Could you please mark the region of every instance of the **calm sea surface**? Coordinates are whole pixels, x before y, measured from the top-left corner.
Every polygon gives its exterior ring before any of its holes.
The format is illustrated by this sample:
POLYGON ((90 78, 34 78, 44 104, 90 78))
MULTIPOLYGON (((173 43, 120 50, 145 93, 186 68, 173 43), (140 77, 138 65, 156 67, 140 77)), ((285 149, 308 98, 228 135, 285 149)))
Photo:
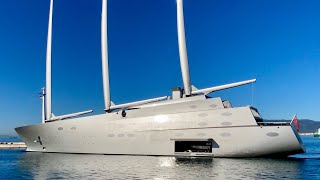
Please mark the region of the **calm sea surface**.
POLYGON ((304 154, 298 155, 285 159, 271 159, 261 158, 239 159, 218 158, 210 159, 179 159, 172 157, 138 156, 91 155, 66 154, 52 153, 41 153, 27 152, 20 150, 0 150, 0 179, 320 179, 320 138, 310 137, 301 137, 308 151, 304 154))

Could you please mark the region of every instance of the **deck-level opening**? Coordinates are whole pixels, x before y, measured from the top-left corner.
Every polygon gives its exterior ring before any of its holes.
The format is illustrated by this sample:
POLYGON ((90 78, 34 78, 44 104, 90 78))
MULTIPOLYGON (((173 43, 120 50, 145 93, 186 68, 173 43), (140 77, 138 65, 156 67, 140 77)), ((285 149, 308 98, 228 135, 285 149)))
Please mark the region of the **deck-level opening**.
POLYGON ((175 152, 197 152, 208 153, 212 153, 212 141, 208 141, 209 140, 205 141, 175 141, 175 152))

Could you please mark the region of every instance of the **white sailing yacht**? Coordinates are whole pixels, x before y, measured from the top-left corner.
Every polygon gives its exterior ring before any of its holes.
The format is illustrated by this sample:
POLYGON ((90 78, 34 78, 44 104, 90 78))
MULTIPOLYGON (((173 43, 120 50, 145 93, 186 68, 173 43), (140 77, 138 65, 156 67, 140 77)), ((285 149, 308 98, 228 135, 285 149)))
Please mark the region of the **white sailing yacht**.
POLYGON ((27 146, 27 151, 73 153, 116 154, 137 155, 193 156, 226 157, 285 156, 305 152, 299 135, 294 127, 290 123, 282 122, 264 122, 255 108, 249 106, 241 107, 232 107, 230 101, 223 101, 220 97, 212 98, 206 95, 210 93, 255 82, 255 79, 203 89, 197 89, 191 85, 185 37, 183 9, 183 0, 177 0, 177 23, 180 61, 184 88, 172 88, 172 95, 118 105, 111 103, 110 97, 107 40, 107 0, 102 0, 101 37, 103 84, 105 107, 105 114, 77 117, 92 112, 92 110, 60 116, 53 116, 51 109, 51 39, 53 7, 53 0, 51 0, 48 31, 46 73, 46 88, 42 90, 43 112, 41 124, 19 127, 15 129, 27 146))

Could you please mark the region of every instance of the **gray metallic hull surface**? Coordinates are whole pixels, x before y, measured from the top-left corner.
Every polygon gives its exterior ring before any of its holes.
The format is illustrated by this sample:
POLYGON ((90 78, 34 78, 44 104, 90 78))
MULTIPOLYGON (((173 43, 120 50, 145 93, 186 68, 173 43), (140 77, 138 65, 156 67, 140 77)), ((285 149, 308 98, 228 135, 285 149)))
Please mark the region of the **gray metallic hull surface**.
POLYGON ((116 154, 145 155, 164 155, 173 156, 177 155, 192 156, 236 157, 252 157, 273 155, 278 154, 287 155, 304 152, 299 140, 291 126, 254 126, 232 127, 213 127, 173 129, 135 131, 128 131, 119 129, 118 132, 108 132, 105 127, 108 123, 104 126, 92 119, 91 126, 78 120, 76 126, 71 126, 65 121, 56 122, 39 125, 21 127, 16 129, 17 132, 27 145, 27 151, 53 152, 72 153, 116 154), (190 153, 180 154, 175 153, 175 149, 174 144, 175 140, 185 140, 187 139, 194 140, 209 139, 213 139, 216 144, 212 147, 212 153, 202 154, 194 154, 190 153))
POLYGON ((220 98, 205 99, 204 97, 190 97, 191 101, 188 102, 179 100, 175 101, 173 99, 171 104, 163 104, 126 111, 126 115, 124 118, 120 113, 110 113, 51 122, 35 125, 20 127, 16 128, 17 132, 27 145, 27 151, 75 153, 114 154, 145 155, 190 156, 236 157, 252 157, 274 155, 287 155, 299 153, 304 151, 299 135, 289 124, 284 125, 270 126, 259 126, 254 118, 250 107, 224 108, 220 98), (206 141, 208 140, 212 141, 212 153, 179 152, 175 152, 175 141, 206 141))

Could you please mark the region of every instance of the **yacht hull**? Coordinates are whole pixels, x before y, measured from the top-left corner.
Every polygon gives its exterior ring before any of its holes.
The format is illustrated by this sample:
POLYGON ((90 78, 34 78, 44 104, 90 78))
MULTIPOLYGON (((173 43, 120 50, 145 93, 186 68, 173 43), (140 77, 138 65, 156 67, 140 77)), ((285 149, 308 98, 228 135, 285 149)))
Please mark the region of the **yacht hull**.
POLYGON ((106 131, 108 123, 102 123, 97 120, 92 119, 89 125, 86 121, 78 120, 76 126, 71 124, 66 121, 61 121, 37 125, 27 126, 16 128, 17 132, 27 145, 27 151, 54 152, 66 153, 111 154, 140 155, 188 156, 236 157, 248 157, 271 156, 278 155, 285 156, 305 152, 299 136, 290 125, 272 126, 265 126, 251 125, 247 126, 213 127, 170 129, 153 130, 153 129, 138 131, 130 131, 125 127, 120 128, 116 131, 106 131), (176 152, 175 141, 206 141, 208 140, 212 141, 212 151, 208 152, 176 152))
POLYGON ((235 157, 251 157, 279 155, 284 156, 305 152, 299 135, 293 127, 289 123, 279 124, 258 124, 253 115, 253 109, 249 107, 225 108, 220 98, 213 98, 207 99, 203 96, 196 96, 194 97, 189 97, 190 102, 183 99, 171 100, 169 105, 166 101, 156 104, 152 104, 147 107, 140 107, 140 109, 135 109, 104 114, 43 123, 42 124, 20 127, 15 129, 27 146, 27 151, 75 153, 111 154, 144 155, 187 156, 235 157))

